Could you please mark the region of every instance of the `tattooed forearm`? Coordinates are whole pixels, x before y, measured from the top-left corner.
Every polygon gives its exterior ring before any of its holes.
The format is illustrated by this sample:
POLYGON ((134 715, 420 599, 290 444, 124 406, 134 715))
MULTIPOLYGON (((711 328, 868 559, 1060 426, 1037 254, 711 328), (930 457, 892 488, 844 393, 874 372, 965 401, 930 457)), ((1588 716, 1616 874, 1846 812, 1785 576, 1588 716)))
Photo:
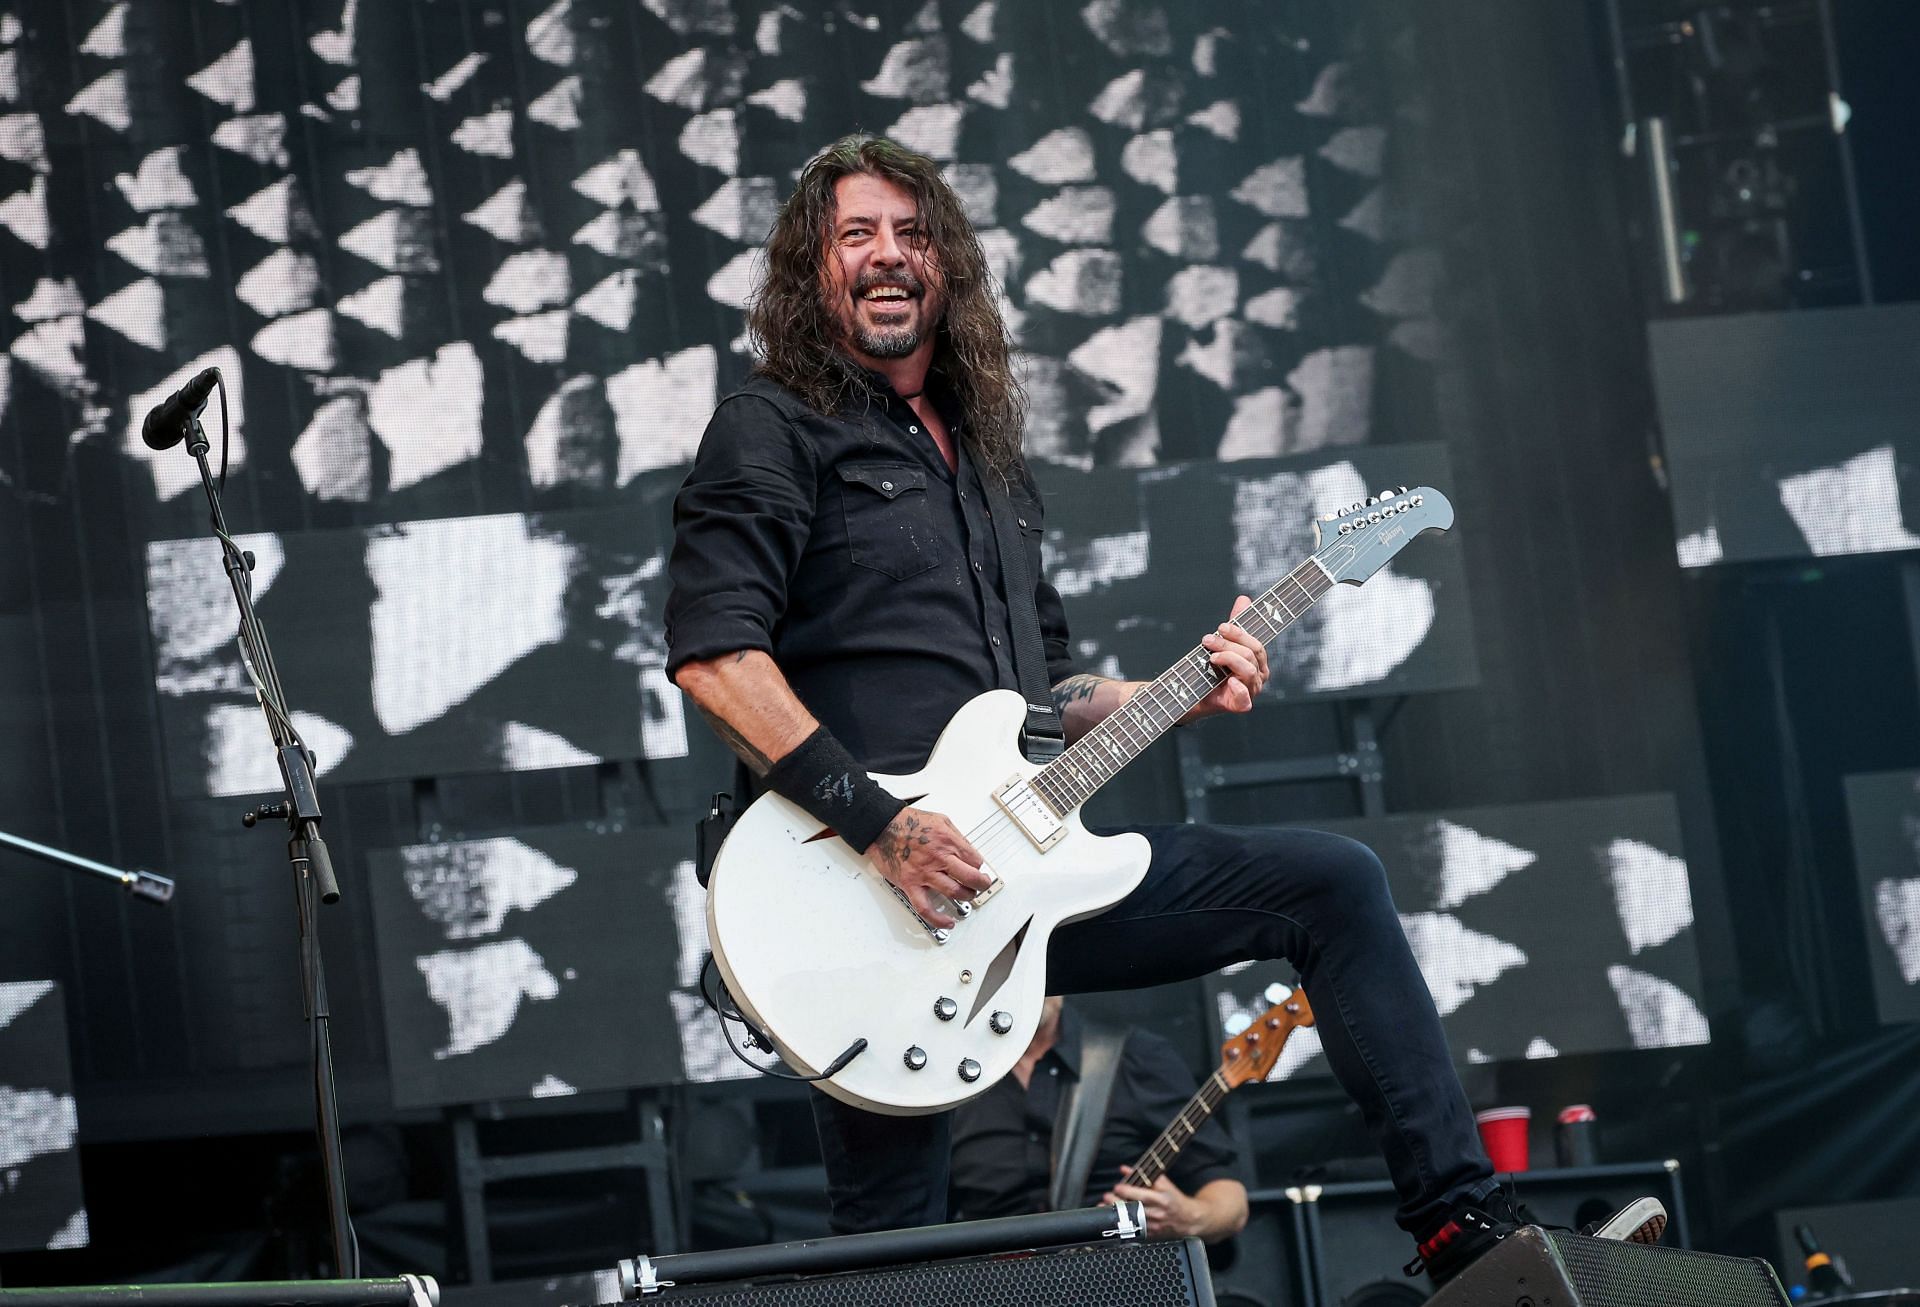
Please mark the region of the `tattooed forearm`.
POLYGON ((1064 717, 1071 705, 1092 699, 1099 687, 1110 682, 1108 678, 1089 673, 1083 673, 1068 677, 1053 686, 1051 692, 1056 710, 1064 717))
POLYGON ((738 731, 716 714, 696 704, 701 713, 715 733, 747 766, 757 776, 765 777, 772 767, 772 760, 752 744, 738 731))

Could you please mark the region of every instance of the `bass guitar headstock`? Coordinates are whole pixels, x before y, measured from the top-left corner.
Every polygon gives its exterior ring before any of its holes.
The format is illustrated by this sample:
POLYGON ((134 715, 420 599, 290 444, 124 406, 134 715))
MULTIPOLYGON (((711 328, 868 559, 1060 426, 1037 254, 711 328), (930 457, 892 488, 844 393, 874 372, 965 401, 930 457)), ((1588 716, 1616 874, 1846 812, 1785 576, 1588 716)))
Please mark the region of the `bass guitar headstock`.
POLYGON ((1264 1081, 1276 1066, 1287 1039, 1295 1028, 1314 1025, 1314 1016, 1303 990, 1296 988, 1286 998, 1270 1007, 1243 1030, 1222 1044, 1220 1074, 1230 1089, 1249 1082, 1264 1081))

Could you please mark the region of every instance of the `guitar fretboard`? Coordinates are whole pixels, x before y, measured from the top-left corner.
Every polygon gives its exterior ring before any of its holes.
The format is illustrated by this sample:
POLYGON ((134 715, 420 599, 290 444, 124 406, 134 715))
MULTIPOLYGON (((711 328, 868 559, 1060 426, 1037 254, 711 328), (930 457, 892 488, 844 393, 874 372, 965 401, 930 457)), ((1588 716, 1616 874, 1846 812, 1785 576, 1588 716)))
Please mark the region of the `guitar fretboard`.
POLYGON ((1125 1182, 1150 1188, 1165 1172, 1179 1153, 1233 1088, 1217 1070, 1201 1087, 1169 1125, 1133 1165, 1132 1172, 1125 1182))
MULTIPOLYGON (((1078 807, 1212 691, 1226 675, 1211 662, 1211 651, 1197 645, 1032 777, 1031 786, 1060 815, 1078 807)), ((1258 597, 1234 622, 1267 646, 1333 585, 1330 575, 1311 557, 1258 597)))

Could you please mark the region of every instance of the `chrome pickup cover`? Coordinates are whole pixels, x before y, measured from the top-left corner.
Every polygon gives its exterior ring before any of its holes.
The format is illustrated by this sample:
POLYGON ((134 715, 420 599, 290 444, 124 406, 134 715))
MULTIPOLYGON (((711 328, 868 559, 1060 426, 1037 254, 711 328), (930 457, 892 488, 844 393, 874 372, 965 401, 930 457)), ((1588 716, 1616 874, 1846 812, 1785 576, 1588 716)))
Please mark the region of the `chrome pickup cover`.
POLYGON ((996 803, 1008 814, 1036 848, 1045 852, 1065 836, 1067 829, 1060 815, 1033 789, 1024 776, 1014 775, 994 795, 996 803))

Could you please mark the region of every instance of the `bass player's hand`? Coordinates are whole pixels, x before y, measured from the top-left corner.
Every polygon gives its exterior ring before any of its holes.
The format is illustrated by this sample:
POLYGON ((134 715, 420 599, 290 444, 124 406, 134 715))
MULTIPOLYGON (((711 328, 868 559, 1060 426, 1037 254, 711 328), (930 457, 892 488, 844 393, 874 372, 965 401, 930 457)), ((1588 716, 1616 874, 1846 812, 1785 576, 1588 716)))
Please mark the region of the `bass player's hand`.
POLYGON ((945 815, 909 807, 902 809, 866 852, 869 859, 888 881, 902 891, 922 918, 938 928, 952 927, 954 919, 936 908, 928 892, 936 892, 958 902, 970 900, 993 883, 990 876, 981 870, 982 858, 945 815))

